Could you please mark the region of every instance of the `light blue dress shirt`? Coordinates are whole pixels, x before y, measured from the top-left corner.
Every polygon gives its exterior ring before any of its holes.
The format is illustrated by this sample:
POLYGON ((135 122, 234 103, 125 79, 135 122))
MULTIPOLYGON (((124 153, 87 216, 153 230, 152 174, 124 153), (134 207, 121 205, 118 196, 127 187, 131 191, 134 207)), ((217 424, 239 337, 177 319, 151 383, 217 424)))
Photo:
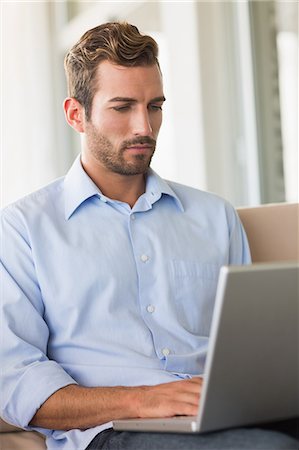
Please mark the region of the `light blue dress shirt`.
MULTIPOLYGON (((84 171, 79 156, 66 176, 7 207, 2 212, 1 280, 2 286, 1 362, 1 414, 5 420, 27 429, 29 423, 36 411, 50 395, 60 388, 72 383, 86 386, 149 385, 176 380, 203 373, 219 269, 222 265, 250 263, 250 257, 247 241, 237 215, 231 205, 217 196, 175 183, 163 181, 152 169, 148 172, 145 192, 131 209, 127 204, 105 197, 84 171)), ((48 435, 47 444, 50 449, 83 450, 98 432, 112 425, 106 424, 87 430, 57 431, 38 429, 48 435)))

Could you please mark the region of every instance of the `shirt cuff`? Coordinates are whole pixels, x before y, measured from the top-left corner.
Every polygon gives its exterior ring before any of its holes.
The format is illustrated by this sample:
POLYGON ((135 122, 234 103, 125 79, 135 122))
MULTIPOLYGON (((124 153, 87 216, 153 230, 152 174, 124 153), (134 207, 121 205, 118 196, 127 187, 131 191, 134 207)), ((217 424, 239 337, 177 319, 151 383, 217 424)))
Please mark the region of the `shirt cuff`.
POLYGON ((71 384, 78 384, 72 377, 65 372, 61 366, 54 361, 38 362, 31 366, 23 375, 9 397, 7 402, 7 406, 2 413, 4 420, 17 426, 26 429, 33 429, 28 425, 39 408, 52 394, 61 388, 71 384))

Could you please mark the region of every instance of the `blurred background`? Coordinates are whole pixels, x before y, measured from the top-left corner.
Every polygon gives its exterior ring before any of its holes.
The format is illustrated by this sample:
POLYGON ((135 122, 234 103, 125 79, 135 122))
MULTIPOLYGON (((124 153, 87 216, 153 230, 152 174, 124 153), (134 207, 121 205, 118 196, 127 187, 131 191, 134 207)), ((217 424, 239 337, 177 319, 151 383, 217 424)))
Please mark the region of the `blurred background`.
POLYGON ((286 201, 298 201, 298 1, 254 1, 242 0, 238 1, 136 1, 132 2, 118 1, 2 1, 1 7, 1 202, 3 206, 65 174, 80 149, 80 138, 65 123, 62 106, 66 93, 63 65, 64 54, 86 30, 106 21, 125 20, 138 26, 139 30, 153 36, 159 44, 161 64, 167 101, 164 108, 164 120, 152 166, 163 177, 219 194, 237 206, 286 201))

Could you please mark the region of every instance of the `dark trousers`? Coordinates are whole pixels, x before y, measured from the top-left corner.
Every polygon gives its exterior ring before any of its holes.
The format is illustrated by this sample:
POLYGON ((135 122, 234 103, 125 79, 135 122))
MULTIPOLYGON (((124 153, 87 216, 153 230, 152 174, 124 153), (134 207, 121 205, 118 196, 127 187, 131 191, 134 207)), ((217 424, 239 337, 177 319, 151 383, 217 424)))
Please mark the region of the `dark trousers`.
POLYGON ((240 450, 244 449, 253 450, 299 450, 299 419, 295 419, 286 421, 273 423, 257 427, 236 428, 224 431, 202 434, 151 433, 129 432, 118 432, 111 429, 106 430, 98 434, 89 445, 86 450, 225 450, 240 450))

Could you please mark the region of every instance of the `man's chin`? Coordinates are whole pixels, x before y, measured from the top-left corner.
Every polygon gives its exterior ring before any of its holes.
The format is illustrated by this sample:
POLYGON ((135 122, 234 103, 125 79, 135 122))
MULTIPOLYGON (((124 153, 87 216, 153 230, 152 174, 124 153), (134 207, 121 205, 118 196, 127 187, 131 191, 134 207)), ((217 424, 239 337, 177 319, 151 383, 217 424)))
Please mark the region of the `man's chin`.
POLYGON ((123 167, 114 171, 119 174, 121 175, 130 176, 134 176, 144 174, 148 171, 149 167, 149 163, 148 165, 140 167, 123 167))
MULTIPOLYGON (((119 173, 121 173, 125 175, 134 175, 145 174, 148 170, 150 166, 151 160, 151 158, 140 158, 136 157, 135 156, 134 161, 125 163, 119 168, 119 173)), ((137 155, 140 156, 142 155, 137 155)))
POLYGON ((145 174, 148 170, 152 159, 152 155, 147 155, 147 156, 139 154, 132 157, 132 155, 125 155, 117 160, 115 159, 105 158, 101 160, 102 164, 107 170, 116 174, 127 176, 131 176, 145 174))

